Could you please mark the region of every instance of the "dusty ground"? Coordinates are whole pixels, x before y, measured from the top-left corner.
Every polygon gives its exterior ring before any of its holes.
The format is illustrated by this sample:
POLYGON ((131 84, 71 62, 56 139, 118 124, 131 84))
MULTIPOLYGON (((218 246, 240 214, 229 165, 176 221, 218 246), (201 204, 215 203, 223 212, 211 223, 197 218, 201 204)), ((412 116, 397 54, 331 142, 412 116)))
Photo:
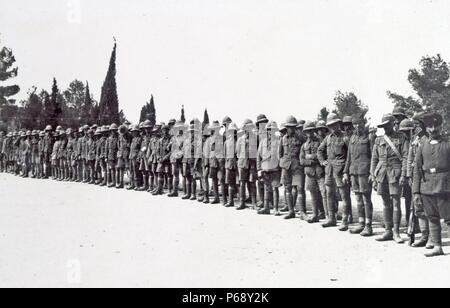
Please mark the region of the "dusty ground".
MULTIPOLYGON (((169 200, 166 196, 154 197, 146 193, 102 188, 90 185, 18 178, 10 175, 0 174, 0 287, 120 287, 347 287, 381 287, 450 286, 450 255, 431 259, 423 257, 423 250, 392 243, 378 243, 372 238, 367 239, 332 229, 324 230, 318 225, 310 225, 299 220, 285 221, 278 217, 257 215, 251 210, 240 212, 220 206, 206 205, 179 199, 169 200)), ((374 196, 376 207, 380 208, 378 196, 374 196)), ((450 247, 445 247, 446 252, 450 254, 450 247)))

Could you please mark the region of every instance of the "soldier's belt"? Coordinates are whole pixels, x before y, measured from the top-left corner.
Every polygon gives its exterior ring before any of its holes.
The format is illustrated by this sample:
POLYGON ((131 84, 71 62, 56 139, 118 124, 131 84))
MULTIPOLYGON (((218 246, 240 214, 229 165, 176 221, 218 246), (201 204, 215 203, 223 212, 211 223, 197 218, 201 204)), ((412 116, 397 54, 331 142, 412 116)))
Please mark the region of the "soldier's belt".
POLYGON ((441 168, 437 168, 425 169, 423 168, 424 173, 429 174, 433 174, 449 172, 450 170, 448 169, 441 168))

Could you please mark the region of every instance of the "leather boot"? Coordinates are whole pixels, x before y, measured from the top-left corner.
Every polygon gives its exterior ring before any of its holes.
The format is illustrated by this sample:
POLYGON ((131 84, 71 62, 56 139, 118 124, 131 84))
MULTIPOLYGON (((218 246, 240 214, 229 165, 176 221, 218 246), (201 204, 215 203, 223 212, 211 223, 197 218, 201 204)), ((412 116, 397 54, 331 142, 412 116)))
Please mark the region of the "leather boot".
POLYGON ((393 233, 392 231, 393 225, 392 210, 388 208, 384 207, 383 211, 384 217, 385 233, 380 237, 375 240, 382 242, 385 241, 389 241, 393 240, 393 233))
POLYGON ((191 185, 191 191, 192 195, 190 199, 188 200, 197 200, 197 189, 196 191, 197 184, 195 179, 193 179, 191 185))
MULTIPOLYGON (((308 218, 307 217, 307 222, 310 223, 315 223, 319 222, 319 196, 317 192, 313 192, 311 193, 312 209, 313 213, 312 217, 308 218)), ((305 206, 305 211, 306 209, 306 204, 305 206)))
POLYGON ((373 235, 373 231, 371 222, 366 222, 364 229, 360 234, 361 236, 365 237, 369 237, 373 235))
POLYGON ((158 178, 158 184, 156 189, 152 193, 152 195, 161 195, 163 194, 164 182, 164 177, 162 176, 158 178))
POLYGON ((333 207, 329 207, 328 212, 328 216, 329 214, 328 220, 324 223, 322 225, 323 228, 326 228, 333 227, 337 226, 336 216, 334 210, 335 212, 335 208, 333 207))
POLYGON ((218 183, 214 181, 213 182, 213 192, 214 198, 212 202, 210 203, 213 204, 219 204, 220 202, 219 194, 218 183))
POLYGON ((359 223, 357 227, 350 230, 350 233, 353 234, 360 234, 365 228, 365 219, 363 218, 361 219, 360 217, 359 222, 359 223))
POLYGON ((393 234, 393 238, 396 243, 400 244, 404 243, 404 240, 402 238, 401 239, 400 232, 401 212, 397 210, 394 210, 394 225, 393 234))
POLYGON ((225 184, 223 184, 221 185, 222 195, 222 205, 225 206, 228 202, 228 190, 225 184))
POLYGON ((337 229, 340 231, 344 231, 342 232, 348 231, 349 227, 349 219, 348 215, 344 215, 344 216, 341 223, 340 227, 337 229))
POLYGON ((285 219, 292 219, 296 217, 295 212, 294 206, 293 203, 293 195, 288 193, 287 196, 287 200, 289 211, 288 215, 283 218, 285 219))
POLYGON ((191 198, 192 194, 192 183, 188 183, 187 181, 186 186, 185 194, 182 196, 182 200, 187 200, 191 198))
POLYGON ((411 245, 413 247, 425 247, 427 244, 429 240, 429 226, 427 218, 418 218, 419 225, 422 235, 420 239, 416 242, 411 245))
POLYGON ((257 213, 261 215, 270 215, 270 195, 268 191, 265 192, 264 201, 264 208, 259 210, 257 213))
POLYGON ((429 221, 429 226, 431 241, 434 247, 430 252, 426 253, 425 254, 426 257, 431 257, 440 256, 444 254, 442 248, 442 242, 441 227, 440 220, 436 220, 438 221, 429 221))
POLYGON ((259 200, 257 203, 257 207, 259 208, 263 208, 265 207, 265 203, 267 200, 265 196, 264 187, 263 183, 259 181, 258 180, 257 187, 258 192, 259 200))
POLYGON ((246 208, 245 199, 245 192, 246 188, 245 186, 245 182, 241 182, 240 187, 240 203, 239 207, 235 208, 238 210, 242 210, 246 208))
POLYGON ((172 192, 168 194, 168 197, 178 197, 178 191, 179 187, 178 185, 174 185, 173 190, 172 192))
POLYGON ((234 207, 234 189, 233 185, 229 185, 228 190, 228 201, 225 206, 226 207, 234 207))
POLYGON ((256 185, 252 184, 250 186, 250 195, 252 207, 252 209, 257 210, 257 196, 256 185))

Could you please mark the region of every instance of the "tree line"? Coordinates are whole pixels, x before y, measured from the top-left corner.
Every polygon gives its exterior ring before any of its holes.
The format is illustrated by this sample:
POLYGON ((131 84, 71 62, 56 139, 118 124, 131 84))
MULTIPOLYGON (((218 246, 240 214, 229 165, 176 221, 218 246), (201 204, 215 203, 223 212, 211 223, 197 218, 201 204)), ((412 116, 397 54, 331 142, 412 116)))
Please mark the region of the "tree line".
MULTIPOLYGON (((38 90, 35 86, 28 90, 27 99, 17 102, 13 97, 21 90, 18 85, 6 86, 0 85, 0 130, 43 128, 46 125, 69 127, 78 127, 85 124, 98 124, 123 123, 127 121, 124 112, 119 107, 116 79, 116 53, 117 45, 115 41, 107 73, 101 91, 100 102, 96 101, 90 92, 89 84, 76 79, 71 82, 66 90, 61 91, 58 86, 56 78, 54 77, 50 92, 44 89, 38 90)), ((410 116, 415 112, 422 111, 434 111, 444 116, 444 130, 450 133, 450 67, 439 54, 432 56, 425 56, 420 59, 418 67, 409 70, 407 76, 414 94, 407 96, 391 91, 387 91, 387 97, 391 100, 395 107, 403 107, 410 116)), ((330 110, 324 106, 320 111, 316 119, 325 120, 331 111, 341 117, 348 115, 359 115, 367 121, 366 115, 369 109, 354 92, 337 91, 334 98, 334 107, 330 110)), ((0 83, 17 76, 18 68, 14 66, 16 60, 10 48, 4 47, 0 50, 0 83)), ((153 94, 149 101, 144 104, 141 110, 139 121, 150 120, 151 124, 156 124, 156 113, 153 94)), ((181 110, 180 120, 185 120, 184 105, 181 110)), ((204 124, 210 121, 205 109, 204 124)))

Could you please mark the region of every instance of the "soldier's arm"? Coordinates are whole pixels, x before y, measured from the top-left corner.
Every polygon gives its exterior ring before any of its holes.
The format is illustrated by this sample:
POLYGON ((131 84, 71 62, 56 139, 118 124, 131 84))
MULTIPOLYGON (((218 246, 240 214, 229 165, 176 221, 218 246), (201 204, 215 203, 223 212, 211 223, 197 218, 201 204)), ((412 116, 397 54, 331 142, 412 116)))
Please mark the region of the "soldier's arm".
POLYGON ((413 167, 414 169, 413 187, 412 188, 413 194, 419 194, 420 192, 420 187, 422 176, 423 157, 422 154, 422 145, 420 145, 417 151, 415 159, 415 163, 413 167))
POLYGON ((305 145, 304 143, 301 147, 300 154, 300 164, 303 166, 310 166, 311 164, 311 160, 307 159, 306 160, 305 145))
POLYGON ((401 151, 402 157, 402 171, 401 175, 402 177, 406 177, 407 171, 407 166, 408 158, 410 143, 405 137, 405 139, 402 145, 402 153, 401 151))
POLYGON ((344 172, 342 173, 346 174, 349 174, 349 170, 351 163, 351 153, 352 145, 350 144, 348 148, 346 161, 345 163, 344 172))
POLYGON ((414 159, 413 152, 413 147, 411 144, 408 151, 407 165, 406 172, 406 176, 407 178, 411 178, 413 173, 413 167, 414 169, 413 163, 414 159))
POLYGON ((327 142, 327 138, 329 137, 326 137, 322 142, 319 147, 317 151, 317 157, 321 165, 325 165, 326 163, 326 158, 327 142))
POLYGON ((374 146, 372 151, 371 164, 370 172, 371 176, 375 177, 375 171, 379 161, 378 152, 377 150, 378 146, 377 140, 375 140, 374 146))
POLYGON ((257 170, 260 171, 262 170, 262 142, 261 142, 258 149, 257 154, 257 170))
POLYGON ((280 139, 279 147, 278 150, 280 160, 282 157, 283 159, 284 153, 283 141, 284 137, 280 139))

